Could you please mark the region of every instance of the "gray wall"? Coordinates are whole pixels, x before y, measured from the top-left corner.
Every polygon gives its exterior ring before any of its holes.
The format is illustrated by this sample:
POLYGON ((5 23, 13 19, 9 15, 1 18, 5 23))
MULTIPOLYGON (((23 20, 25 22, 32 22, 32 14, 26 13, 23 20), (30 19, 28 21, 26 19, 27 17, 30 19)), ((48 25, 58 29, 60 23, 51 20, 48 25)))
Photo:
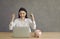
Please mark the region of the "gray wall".
POLYGON ((11 21, 11 17, 12 13, 15 13, 17 18, 17 14, 20 7, 23 7, 27 9, 28 13, 28 16, 31 12, 35 15, 36 25, 37 23, 37 28, 40 29, 45 32, 59 32, 60 30, 60 0, 0 0, 0 31, 9 31, 8 27, 9 28, 9 26, 8 26, 10 21, 11 21))

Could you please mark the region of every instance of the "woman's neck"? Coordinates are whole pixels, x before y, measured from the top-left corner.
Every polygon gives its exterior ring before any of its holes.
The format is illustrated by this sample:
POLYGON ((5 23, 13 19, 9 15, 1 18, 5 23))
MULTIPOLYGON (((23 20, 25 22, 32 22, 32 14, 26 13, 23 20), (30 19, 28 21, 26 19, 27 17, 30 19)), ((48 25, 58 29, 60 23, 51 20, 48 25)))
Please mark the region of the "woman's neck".
POLYGON ((25 20, 25 17, 21 17, 21 20, 25 20))

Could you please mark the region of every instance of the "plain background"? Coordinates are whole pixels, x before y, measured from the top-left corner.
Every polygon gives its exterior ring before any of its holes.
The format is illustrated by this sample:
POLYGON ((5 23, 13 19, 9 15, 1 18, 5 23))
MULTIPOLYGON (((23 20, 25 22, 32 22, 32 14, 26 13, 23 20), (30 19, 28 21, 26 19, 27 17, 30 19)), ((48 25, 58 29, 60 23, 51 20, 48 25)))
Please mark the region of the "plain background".
POLYGON ((11 17, 12 13, 15 13, 16 15, 16 17, 18 17, 17 14, 18 16, 18 11, 20 7, 23 7, 27 9, 28 13, 28 17, 30 17, 30 13, 33 13, 34 14, 37 26, 37 29, 39 29, 43 31, 44 32, 60 32, 60 0, 0 0, 0 31, 5 31, 5 32, 9 31, 9 25, 8 27, 10 20, 11 22, 11 17))

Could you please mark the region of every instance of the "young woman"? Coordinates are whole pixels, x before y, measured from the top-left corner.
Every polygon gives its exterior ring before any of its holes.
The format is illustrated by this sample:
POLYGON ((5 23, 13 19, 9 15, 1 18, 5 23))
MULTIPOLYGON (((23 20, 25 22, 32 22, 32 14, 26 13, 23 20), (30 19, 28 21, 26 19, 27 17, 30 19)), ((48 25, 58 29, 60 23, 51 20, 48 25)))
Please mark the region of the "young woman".
MULTIPOLYGON (((27 27, 28 25, 29 31, 30 33, 31 31, 30 27, 35 30, 36 30, 36 26, 35 20, 33 14, 30 15, 32 19, 29 19, 27 16, 27 10, 24 8, 20 8, 18 12, 18 18, 17 19, 13 19, 15 18, 15 14, 12 14, 12 19, 9 25, 9 29, 12 30, 14 29, 12 28, 16 26, 19 27, 27 27)), ((36 32, 38 31, 34 31, 36 32)), ((35 34, 36 36, 36 33, 35 34)))

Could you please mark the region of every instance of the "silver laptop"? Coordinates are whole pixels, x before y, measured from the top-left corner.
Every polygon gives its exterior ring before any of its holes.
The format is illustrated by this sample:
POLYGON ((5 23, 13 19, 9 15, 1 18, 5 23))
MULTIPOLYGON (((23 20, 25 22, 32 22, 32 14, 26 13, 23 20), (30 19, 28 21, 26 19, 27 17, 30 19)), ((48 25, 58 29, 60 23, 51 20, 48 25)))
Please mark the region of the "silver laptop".
POLYGON ((30 37, 30 35, 29 28, 27 27, 14 27, 13 30, 13 37, 30 37))

